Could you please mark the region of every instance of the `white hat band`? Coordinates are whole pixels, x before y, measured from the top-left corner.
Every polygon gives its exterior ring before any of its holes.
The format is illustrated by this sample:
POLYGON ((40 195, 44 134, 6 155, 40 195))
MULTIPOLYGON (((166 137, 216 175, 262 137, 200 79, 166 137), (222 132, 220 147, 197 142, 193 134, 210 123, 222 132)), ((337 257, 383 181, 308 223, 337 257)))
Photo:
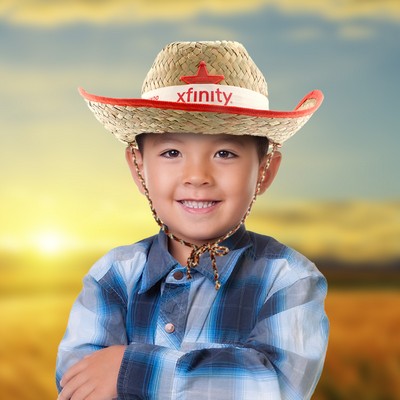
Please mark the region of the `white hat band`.
POLYGON ((197 84, 192 84, 172 86, 158 88, 142 94, 142 99, 165 101, 181 103, 209 104, 213 105, 237 107, 264 110, 269 110, 269 102, 267 97, 257 92, 245 88, 233 86, 212 84, 197 84))

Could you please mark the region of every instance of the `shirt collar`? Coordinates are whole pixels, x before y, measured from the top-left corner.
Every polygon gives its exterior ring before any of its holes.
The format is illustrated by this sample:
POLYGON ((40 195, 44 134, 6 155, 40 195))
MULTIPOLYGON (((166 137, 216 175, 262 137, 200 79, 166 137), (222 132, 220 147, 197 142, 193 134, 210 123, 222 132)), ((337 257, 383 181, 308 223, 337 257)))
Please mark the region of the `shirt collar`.
MULTIPOLYGON (((235 266, 238 259, 243 253, 245 250, 252 246, 250 236, 243 225, 242 225, 237 232, 224 241, 219 244, 228 248, 229 252, 224 256, 217 256, 216 260, 219 276, 219 280, 222 285, 228 280, 235 266)), ((213 282, 214 282, 214 274, 209 253, 206 253, 201 256, 199 264, 195 269, 197 271, 213 282)))
MULTIPOLYGON (((179 264, 168 251, 168 239, 164 232, 161 230, 154 240, 150 248, 145 266, 143 272, 140 293, 144 293, 159 281, 167 276, 170 271, 179 264)), ((227 281, 233 270, 237 260, 242 253, 248 248, 252 246, 250 236, 243 225, 230 237, 219 244, 222 246, 226 246, 229 250, 228 254, 220 257, 216 257, 216 261, 218 269, 221 286, 227 281)), ((209 253, 205 253, 200 257, 200 261, 195 270, 207 278, 214 282, 214 276, 211 264, 209 253)))
POLYGON ((155 236, 148 253, 147 260, 145 264, 142 276, 142 283, 139 293, 144 293, 167 275, 178 263, 168 251, 168 237, 161 230, 158 235, 155 236))

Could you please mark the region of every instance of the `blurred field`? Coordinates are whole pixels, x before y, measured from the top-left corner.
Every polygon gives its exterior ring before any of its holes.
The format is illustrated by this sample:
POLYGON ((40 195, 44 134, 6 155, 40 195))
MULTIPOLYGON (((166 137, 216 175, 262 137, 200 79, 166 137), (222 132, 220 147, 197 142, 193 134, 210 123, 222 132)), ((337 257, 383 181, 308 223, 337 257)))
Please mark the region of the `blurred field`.
MULTIPOLYGON (((331 333, 326 365, 314 398, 320 400, 394 400, 400 398, 400 290, 392 287, 391 289, 342 288, 331 285, 326 305, 331 324, 331 333)), ((55 399, 54 368, 57 346, 64 332, 70 307, 79 290, 83 271, 79 269, 70 269, 68 274, 59 273, 51 275, 44 273, 44 265, 42 273, 35 271, 43 280, 36 285, 41 290, 33 290, 29 293, 24 290, 29 284, 29 276, 24 279, 10 279, 15 275, 2 270, 2 277, 8 276, 7 280, 1 279, 0 314, 1 319, 0 332, 0 396, 2 400, 39 400, 55 399), (12 293, 5 290, 10 284, 15 288, 12 293), (59 289, 44 291, 44 287, 54 287, 59 289), (68 276, 67 281, 63 277, 68 276)))
POLYGON ((400 399, 400 291, 393 289, 389 290, 369 289, 336 290, 331 288, 327 301, 326 306, 331 325, 331 334, 325 368, 314 398, 320 400, 348 400, 352 399, 371 400, 393 400, 400 399))
POLYGON ((5 400, 53 400, 57 398, 54 376, 56 350, 65 328, 66 321, 72 297, 55 295, 0 298, 0 313, 2 321, 0 328, 0 399, 5 400))

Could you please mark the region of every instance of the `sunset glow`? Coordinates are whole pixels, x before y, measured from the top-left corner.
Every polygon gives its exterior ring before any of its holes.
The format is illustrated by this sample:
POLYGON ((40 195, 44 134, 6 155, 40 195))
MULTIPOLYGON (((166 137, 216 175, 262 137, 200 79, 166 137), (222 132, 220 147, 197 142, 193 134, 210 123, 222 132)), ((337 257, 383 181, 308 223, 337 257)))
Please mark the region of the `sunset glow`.
POLYGON ((57 232, 52 232, 42 232, 37 235, 36 240, 37 247, 40 252, 47 254, 51 254, 58 253, 63 247, 65 243, 65 238, 63 238, 61 234, 57 232))

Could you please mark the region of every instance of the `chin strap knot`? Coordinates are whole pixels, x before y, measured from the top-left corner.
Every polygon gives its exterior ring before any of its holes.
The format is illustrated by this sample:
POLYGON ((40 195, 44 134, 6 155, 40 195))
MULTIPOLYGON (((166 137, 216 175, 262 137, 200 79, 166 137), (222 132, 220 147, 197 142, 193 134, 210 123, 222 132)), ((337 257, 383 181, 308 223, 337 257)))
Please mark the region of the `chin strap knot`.
POLYGON ((215 242, 213 243, 209 243, 199 246, 192 245, 192 251, 187 261, 187 278, 190 279, 192 278, 191 273, 191 269, 198 266, 201 255, 207 252, 209 253, 212 265, 214 276, 215 285, 215 289, 218 290, 221 285, 219 279, 219 275, 216 263, 216 257, 225 255, 229 252, 229 248, 220 245, 215 242))

